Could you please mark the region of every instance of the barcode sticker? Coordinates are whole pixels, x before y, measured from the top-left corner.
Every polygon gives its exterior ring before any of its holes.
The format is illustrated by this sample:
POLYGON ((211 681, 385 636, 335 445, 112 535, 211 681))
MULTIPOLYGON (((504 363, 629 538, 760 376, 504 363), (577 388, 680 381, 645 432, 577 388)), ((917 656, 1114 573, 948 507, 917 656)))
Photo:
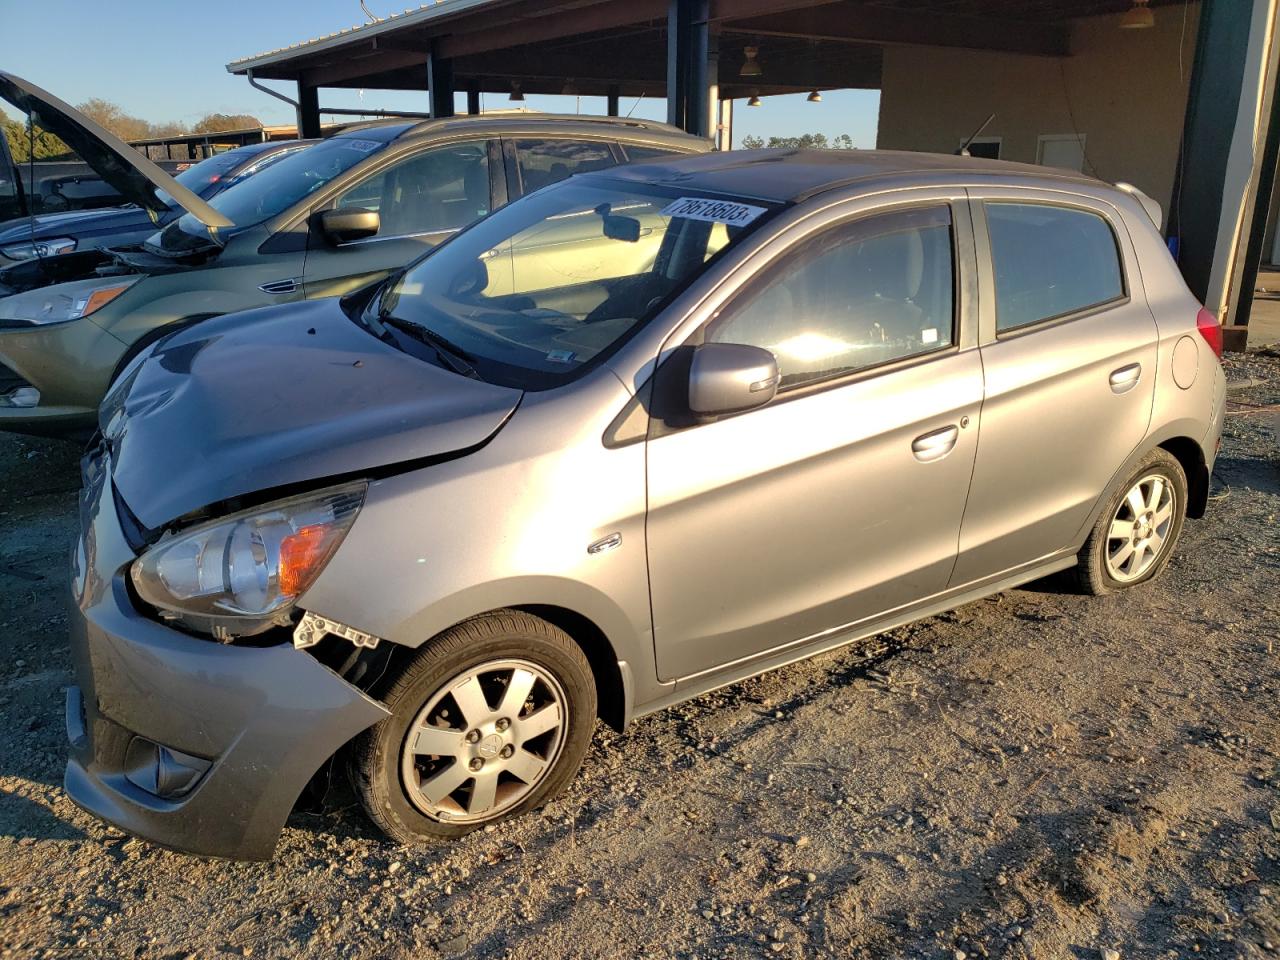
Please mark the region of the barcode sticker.
POLYGON ((708 198, 683 197, 674 201, 661 211, 662 216, 720 223, 732 226, 743 226, 752 222, 767 210, 765 208, 747 204, 708 198))

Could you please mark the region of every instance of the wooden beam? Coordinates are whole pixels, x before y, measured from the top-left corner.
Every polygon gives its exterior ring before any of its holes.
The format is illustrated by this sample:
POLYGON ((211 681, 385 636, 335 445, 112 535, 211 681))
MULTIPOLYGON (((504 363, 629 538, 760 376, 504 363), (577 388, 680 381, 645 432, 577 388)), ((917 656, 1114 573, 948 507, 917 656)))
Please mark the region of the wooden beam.
MULTIPOLYGON (((842 2, 792 7, 789 11, 768 13, 756 16, 728 15, 726 7, 721 3, 721 29, 726 33, 876 44, 956 47, 1056 57, 1068 56, 1070 52, 1068 28, 1059 25, 1020 23, 994 18, 979 19, 929 12, 927 16, 857 3, 842 2)), ((799 4, 798 0, 743 0, 742 9, 773 7, 783 4, 799 4)))

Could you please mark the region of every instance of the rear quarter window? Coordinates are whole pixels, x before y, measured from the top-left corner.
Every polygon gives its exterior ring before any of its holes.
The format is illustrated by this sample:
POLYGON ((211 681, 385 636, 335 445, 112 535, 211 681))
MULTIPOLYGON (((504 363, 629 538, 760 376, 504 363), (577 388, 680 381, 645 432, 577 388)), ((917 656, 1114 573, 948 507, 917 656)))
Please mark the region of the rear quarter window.
POLYGON ((1081 209, 1042 204, 987 202, 985 208, 996 290, 997 332, 1004 332, 1065 316, 1123 299, 1126 292, 1118 244, 1112 227, 1102 215, 1081 209))
POLYGON ((685 155, 682 151, 670 148, 648 145, 640 145, 623 143, 622 146, 628 161, 634 163, 644 162, 685 155))

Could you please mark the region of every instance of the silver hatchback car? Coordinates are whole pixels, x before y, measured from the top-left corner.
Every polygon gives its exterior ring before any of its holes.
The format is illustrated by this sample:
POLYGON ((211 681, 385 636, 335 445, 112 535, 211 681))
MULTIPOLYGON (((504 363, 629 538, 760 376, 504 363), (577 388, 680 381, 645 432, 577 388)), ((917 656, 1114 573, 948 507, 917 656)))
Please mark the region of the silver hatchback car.
POLYGON ((182 851, 238 858, 268 858, 299 792, 328 761, 344 762, 371 818, 396 841, 457 836, 546 802, 576 774, 598 718, 615 725, 725 684, 1073 566, 1091 594, 1134 588, 1164 569, 1186 517, 1203 514, 1225 406, 1219 326, 1190 295, 1158 235, 1158 208, 1135 190, 1035 167, 921 154, 757 151, 714 154, 580 175, 529 195, 474 225, 391 279, 341 299, 278 306, 208 321, 161 340, 127 368, 101 411, 101 440, 84 461, 83 535, 75 555, 73 639, 79 686, 69 690, 67 792, 79 805, 126 830, 182 851))

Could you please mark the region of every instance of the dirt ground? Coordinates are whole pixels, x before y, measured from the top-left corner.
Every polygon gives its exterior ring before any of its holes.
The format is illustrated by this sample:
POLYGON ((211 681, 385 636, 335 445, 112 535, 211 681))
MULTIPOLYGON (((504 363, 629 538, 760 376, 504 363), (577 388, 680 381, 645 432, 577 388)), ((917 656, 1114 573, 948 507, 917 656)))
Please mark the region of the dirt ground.
POLYGON ((1072 593, 1063 577, 1040 582, 895 631, 867 645, 787 668, 637 722, 624 736, 600 728, 583 772, 568 794, 533 815, 451 844, 402 849, 381 839, 342 789, 292 817, 272 863, 242 864, 190 859, 126 837, 73 808, 60 788, 64 758, 63 689, 71 680, 62 602, 77 483, 75 448, 0 435, 0 945, 4 957, 339 957, 378 958, 849 957, 1013 958, 1280 957, 1280 445, 1280 352, 1231 361, 1230 376, 1249 386, 1234 393, 1209 517, 1188 525, 1171 567, 1160 581, 1122 596, 1092 600, 1072 593))

